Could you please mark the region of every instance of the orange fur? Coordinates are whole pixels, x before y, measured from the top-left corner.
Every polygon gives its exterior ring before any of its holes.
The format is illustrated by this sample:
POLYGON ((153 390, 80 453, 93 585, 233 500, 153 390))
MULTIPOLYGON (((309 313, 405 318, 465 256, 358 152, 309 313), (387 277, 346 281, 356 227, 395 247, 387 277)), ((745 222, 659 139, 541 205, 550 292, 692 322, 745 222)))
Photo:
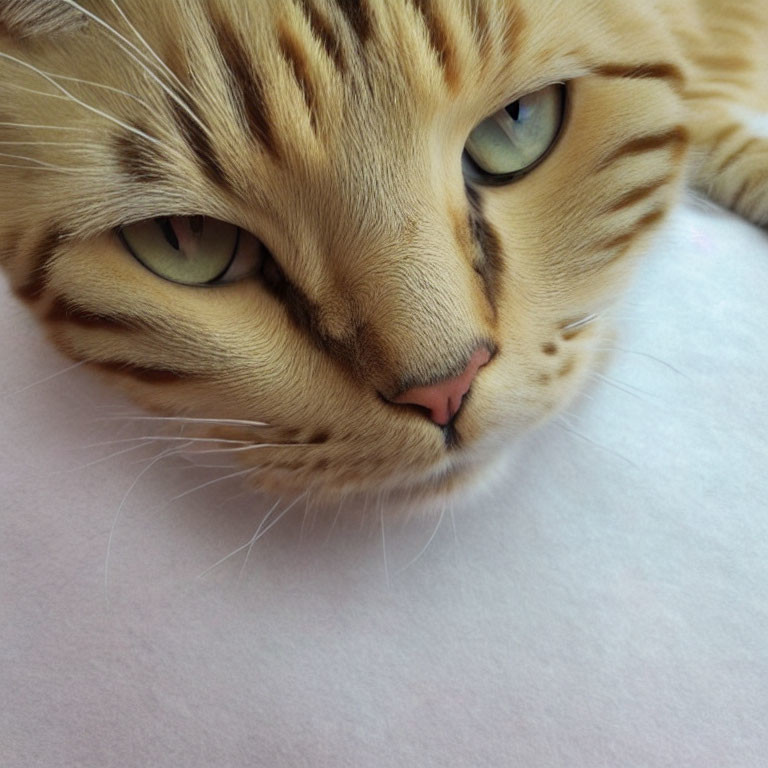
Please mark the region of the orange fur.
POLYGON ((102 371, 149 409, 171 414, 265 421, 269 428, 215 427, 201 434, 284 444, 236 454, 260 485, 277 490, 311 487, 328 494, 378 487, 440 489, 465 477, 513 435, 529 429, 571 401, 596 363, 611 309, 651 235, 675 201, 685 179, 762 225, 768 221, 768 138, 751 132, 748 117, 768 108, 768 13, 760 0, 733 2, 725 12, 716 0, 568 0, 360 0, 197 0, 190 2, 119 1, 84 3, 85 16, 68 0, 38 1, 41 17, 12 15, 17 4, 0 1, 0 261, 21 298, 37 313, 60 349, 102 371), (167 283, 140 266, 122 247, 114 228, 155 215, 213 215, 250 231, 266 243, 297 293, 281 299, 254 279, 206 289, 167 283), (568 121, 552 154, 518 183, 480 189, 478 202, 467 199, 460 158, 467 136, 480 121, 520 96, 554 82, 568 83, 568 121), (459 446, 448 447, 440 430, 418 413, 383 402, 378 393, 454 375, 477 339, 489 340, 499 353, 480 373, 457 423, 459 446), (490 281, 477 266, 482 256, 470 219, 481 217, 500 259, 490 281))

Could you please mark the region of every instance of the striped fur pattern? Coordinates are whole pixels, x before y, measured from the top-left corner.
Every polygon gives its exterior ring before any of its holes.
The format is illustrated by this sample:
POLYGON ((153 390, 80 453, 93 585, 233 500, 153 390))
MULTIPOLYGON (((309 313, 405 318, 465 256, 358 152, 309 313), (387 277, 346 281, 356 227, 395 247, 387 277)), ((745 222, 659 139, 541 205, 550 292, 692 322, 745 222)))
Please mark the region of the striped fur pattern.
POLYGON ((551 416, 571 400, 594 369, 608 330, 605 315, 686 180, 759 224, 768 223, 768 133, 758 123, 768 108, 768 11, 763 0, 329 0, 38 0, 22 15, 15 0, 0 0, 0 261, 19 298, 37 314, 60 349, 112 379, 150 410, 169 415, 265 423, 261 428, 223 421, 200 431, 203 436, 242 441, 236 455, 254 483, 278 491, 311 488, 330 494, 375 488, 444 489, 472 474, 505 441, 551 416), (197 289, 161 280, 128 255, 114 232, 119 226, 157 216, 202 214, 229 221, 253 233, 267 245, 275 260, 262 276, 227 285, 197 289), (506 187, 475 187, 462 177, 461 154, 468 135, 481 120, 520 96, 557 81, 568 84, 567 122, 555 150, 532 174, 506 187), (457 375, 479 341, 493 349, 496 357, 482 370, 450 436, 409 408, 390 405, 379 395, 457 375))

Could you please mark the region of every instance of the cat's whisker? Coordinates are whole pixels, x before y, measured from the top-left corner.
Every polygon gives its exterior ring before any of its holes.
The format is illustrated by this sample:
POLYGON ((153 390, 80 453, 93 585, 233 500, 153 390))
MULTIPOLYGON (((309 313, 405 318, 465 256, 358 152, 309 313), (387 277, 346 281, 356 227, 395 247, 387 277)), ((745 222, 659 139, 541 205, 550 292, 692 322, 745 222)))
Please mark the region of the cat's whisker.
POLYGON ((110 605, 109 594, 109 566, 114 538, 117 526, 123 510, 130 495, 141 479, 148 472, 160 461, 178 452, 179 448, 176 445, 158 454, 138 475, 131 484, 121 500, 112 522, 108 538, 105 558, 104 571, 104 594, 107 605, 110 605))
MULTIPOLYGON (((205 464, 191 463, 189 466, 180 468, 182 471, 187 470, 210 469, 219 469, 217 470, 226 469, 233 470, 243 466, 239 464, 205 464)), ((188 460, 188 457, 183 454, 180 454, 180 458, 188 460)))
MULTIPOLYGON (((284 443, 265 443, 249 444, 242 447, 234 448, 195 450, 194 455, 220 454, 225 453, 232 454, 262 448, 293 447, 299 446, 303 447, 317 445, 313 443, 301 442, 286 442, 284 443)), ((215 438, 210 439, 215 441, 215 438)))
POLYGON ((246 445, 250 447, 252 444, 248 441, 218 438, 154 435, 149 436, 142 436, 87 444, 82 448, 89 448, 106 447, 120 444, 133 443, 141 441, 176 442, 186 442, 191 445, 195 443, 222 443, 235 444, 239 446, 246 445))
POLYGON ((57 131, 82 132, 92 133, 91 129, 87 127, 77 126, 56 126, 40 124, 31 124, 0 121, 0 127, 8 127, 28 129, 51 130, 57 131))
MULTIPOLYGON (((191 108, 187 102, 179 96, 177 92, 166 84, 148 65, 149 58, 138 47, 102 18, 82 6, 74 0, 60 0, 78 10, 111 33, 132 50, 128 50, 119 42, 115 44, 128 55, 166 94, 170 98, 183 109, 196 124, 209 135, 209 129, 191 108)), ((186 91, 174 74, 173 79, 177 81, 177 87, 180 86, 186 91)), ((167 67, 164 66, 164 70, 169 71, 167 67)), ((116 7, 120 10, 113 1, 116 7)))
POLYGON ((0 157, 26 161, 33 164, 32 166, 11 166, 4 164, 4 167, 19 167, 32 170, 36 169, 50 171, 50 170, 74 173, 88 173, 88 169, 73 167, 58 166, 38 159, 26 156, 0 152, 0 157))
POLYGON ((78 148, 94 150, 99 150, 104 148, 100 145, 95 143, 73 142, 41 141, 28 141, 19 140, 15 141, 0 141, 0 146, 54 146, 60 148, 78 148))
POLYGON ((561 414, 552 423, 567 433, 572 435, 604 452, 608 453, 618 458, 634 468, 639 469, 639 465, 622 454, 601 444, 570 426, 561 414))
POLYGON ((282 497, 280 497, 267 512, 263 517, 249 542, 246 552, 244 560, 241 566, 238 578, 239 583, 242 581, 249 558, 254 545, 269 518, 282 501, 282 497))
POLYGON ((163 504, 161 508, 165 508, 174 502, 205 488, 221 482, 254 473, 256 468, 250 467, 250 468, 233 473, 228 474, 218 478, 213 479, 181 493, 173 497, 163 504))
POLYGON ((458 537, 456 520, 455 515, 455 503, 453 498, 451 498, 449 504, 449 513, 454 542, 457 552, 460 550, 459 538, 458 537))
POLYGON ((206 424, 226 426, 235 426, 266 427, 271 425, 266 422, 245 420, 239 419, 224 419, 178 416, 165 416, 133 415, 131 414, 123 416, 99 417, 96 421, 109 421, 113 420, 130 421, 149 421, 172 422, 199 424, 206 424))
MULTIPOLYGON (((110 0, 110 1, 132 33, 137 37, 150 55, 157 63, 170 80, 175 86, 183 91, 187 96, 191 96, 190 92, 184 84, 148 43, 125 13, 116 0, 110 0)), ((142 54, 137 47, 133 48, 148 62, 146 55, 142 54)))
POLYGON ((35 73, 43 78, 71 100, 72 102, 93 113, 154 144, 162 146, 162 142, 158 139, 108 113, 93 106, 83 101, 77 97, 51 77, 41 70, 31 64, 9 54, 0 51, 0 58, 10 61, 35 73))
POLYGON ((51 172, 68 173, 81 173, 81 169, 50 168, 46 168, 38 166, 22 165, 16 164, 0 163, 0 167, 4 168, 17 169, 28 171, 37 171, 49 173, 51 172))
MULTIPOLYGON (((244 550, 251 548, 259 538, 263 536, 287 514, 287 513, 306 493, 306 492, 298 497, 284 510, 265 528, 256 534, 251 539, 228 554, 219 560, 197 576, 198 580, 202 579, 225 562, 244 550)), ((271 514, 276 507, 280 500, 278 501, 261 521, 259 528, 263 526, 266 520, 271 514)))
POLYGON ((645 392, 622 382, 617 381, 597 372, 591 372, 590 377, 594 379, 610 386, 643 402, 647 402, 646 398, 642 396, 652 396, 651 393, 645 392))
MULTIPOLYGON (((148 441, 121 450, 82 465, 64 470, 57 470, 50 473, 52 475, 81 471, 112 459, 127 453, 136 451, 147 446, 151 443, 148 441)), ((140 461, 147 461, 144 459, 140 461)))
POLYGON ((595 351, 604 352, 619 352, 649 359, 667 368, 692 383, 692 379, 683 372, 671 364, 651 354, 639 351, 624 348, 616 346, 599 348, 595 351))
POLYGON ((388 559, 386 541, 386 531, 384 509, 382 502, 382 492, 379 491, 377 503, 379 509, 382 543, 382 548, 384 571, 386 584, 388 589, 391 589, 391 582, 388 559))
POLYGON ((70 76, 61 75, 47 71, 44 73, 57 80, 63 80, 115 93, 121 95, 138 103, 151 113, 153 109, 151 105, 139 97, 129 92, 119 88, 105 84, 70 76))
POLYGON ((325 542, 326 546, 329 542, 332 534, 336 526, 338 521, 341 514, 343 505, 346 500, 346 494, 342 494, 340 498, 337 510, 333 518, 326 537, 325 542))
POLYGON ((427 551, 434 540, 441 526, 446 512, 447 502, 448 501, 444 500, 439 517, 432 533, 427 542, 414 558, 401 568, 394 572, 396 576, 401 574, 407 570, 417 562, 427 551))
POLYGON ((82 366, 84 363, 81 361, 56 372, 44 378, 29 384, 19 389, 3 394, 0 398, 0 402, 23 393, 35 387, 39 386, 70 372, 82 366))

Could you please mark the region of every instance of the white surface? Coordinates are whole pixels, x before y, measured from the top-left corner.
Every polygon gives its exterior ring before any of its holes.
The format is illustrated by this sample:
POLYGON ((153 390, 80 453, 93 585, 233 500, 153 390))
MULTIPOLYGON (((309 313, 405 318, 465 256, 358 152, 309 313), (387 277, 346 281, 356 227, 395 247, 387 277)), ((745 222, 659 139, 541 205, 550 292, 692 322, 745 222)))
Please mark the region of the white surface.
POLYGON ((245 566, 242 551, 200 579, 197 575, 251 538, 264 514, 263 502, 239 496, 236 484, 213 485, 164 506, 176 494, 217 476, 173 460, 153 467, 136 483, 115 525, 109 565, 109 604, 104 595, 105 556, 116 510, 153 451, 129 453, 83 469, 77 467, 127 445, 86 449, 86 444, 138 434, 93 418, 125 407, 80 369, 19 392, 68 364, 51 353, 21 307, 0 297, 0 466, 2 486, 0 525, 0 763, 5 768, 176 766, 354 767, 511 766, 529 768, 762 767, 768 764, 768 238, 730 216, 680 211, 645 265, 623 311, 624 333, 613 365, 567 422, 582 438, 555 424, 524 442, 498 486, 447 511, 428 548, 409 566, 430 539, 438 517, 387 520, 385 567, 379 512, 344 510, 335 526, 293 509, 255 545, 245 566))

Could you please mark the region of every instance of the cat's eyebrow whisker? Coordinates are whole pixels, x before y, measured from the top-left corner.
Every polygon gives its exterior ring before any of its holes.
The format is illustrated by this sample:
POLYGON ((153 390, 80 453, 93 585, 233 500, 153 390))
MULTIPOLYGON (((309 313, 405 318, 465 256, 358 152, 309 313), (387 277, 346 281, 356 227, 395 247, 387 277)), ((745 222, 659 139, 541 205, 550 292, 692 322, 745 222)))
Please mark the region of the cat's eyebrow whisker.
POLYGON ((71 76, 67 76, 45 71, 44 73, 57 80, 63 80, 88 86, 112 92, 126 97, 137 102, 150 112, 154 111, 152 106, 139 97, 129 92, 119 88, 105 84, 87 80, 71 76))
MULTIPOLYGON (((204 124, 194 111, 190 107, 188 103, 183 99, 158 76, 145 62, 149 61, 146 55, 138 47, 102 18, 82 6, 74 0, 61 0, 82 13, 110 32, 132 50, 127 50, 122 44, 116 43, 151 79, 157 83, 166 94, 170 98, 181 107, 198 126, 207 133, 211 133, 208 126, 204 124)), ((170 73, 177 86, 188 92, 186 88, 181 84, 173 73, 170 73)), ((164 64, 163 69, 167 72, 171 72, 164 64)), ((120 11, 119 7, 113 2, 116 8, 120 11)))
MULTIPOLYGON (((116 0, 110 0, 110 1, 122 18, 128 27, 143 45, 150 55, 159 65, 161 69, 178 88, 185 92, 187 96, 191 96, 190 92, 184 84, 148 43, 128 17, 116 0)), ((146 60, 148 60, 145 54, 141 53, 138 48, 134 46, 134 49, 146 60)), ((128 40, 124 38, 127 44, 131 44, 128 40)))
POLYGON ((0 58, 5 59, 25 68, 39 75, 52 85, 72 101, 88 111, 118 125, 126 130, 139 136, 154 144, 162 146, 162 142, 158 139, 108 113, 101 110, 85 102, 78 98, 55 80, 44 72, 31 64, 9 54, 0 51, 0 58))

